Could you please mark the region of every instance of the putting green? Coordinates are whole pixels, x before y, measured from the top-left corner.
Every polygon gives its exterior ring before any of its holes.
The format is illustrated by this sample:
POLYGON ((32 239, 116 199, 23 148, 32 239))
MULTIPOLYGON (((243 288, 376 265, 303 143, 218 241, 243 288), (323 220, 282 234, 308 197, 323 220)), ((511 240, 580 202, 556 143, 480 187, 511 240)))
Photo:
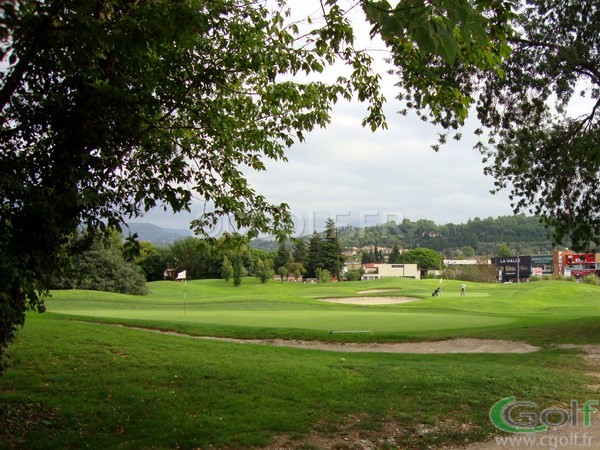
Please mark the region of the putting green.
POLYGON ((68 309, 59 311, 63 314, 127 320, 131 319, 173 323, 173 322, 264 328, 287 328, 317 330, 366 330, 381 332, 414 332, 432 330, 448 330, 506 325, 515 319, 490 315, 430 312, 426 313, 386 311, 314 311, 237 311, 233 310, 223 311, 207 311, 191 310, 184 313, 182 309, 144 310, 68 309))

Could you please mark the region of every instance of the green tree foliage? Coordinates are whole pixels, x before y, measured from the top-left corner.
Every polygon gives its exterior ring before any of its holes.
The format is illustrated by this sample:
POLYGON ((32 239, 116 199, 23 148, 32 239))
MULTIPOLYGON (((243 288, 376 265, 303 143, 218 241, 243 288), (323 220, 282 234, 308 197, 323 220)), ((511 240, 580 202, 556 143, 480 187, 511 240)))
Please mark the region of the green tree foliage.
POLYGON ((397 261, 400 256, 400 249, 397 243, 395 242, 390 253, 388 257, 388 263, 393 263, 397 262, 397 261))
POLYGON ((225 281, 229 281, 229 279, 231 279, 233 275, 233 267, 228 257, 224 256, 223 258, 221 272, 221 276, 225 281))
POLYGON ((292 261, 292 256, 290 251, 287 247, 285 240, 281 240, 279 243, 277 252, 274 259, 274 266, 278 268, 286 266, 290 262, 292 261))
POLYGON ((322 240, 320 235, 314 230, 309 242, 308 256, 306 266, 307 276, 312 278, 316 277, 316 269, 322 266, 322 240))
POLYGON ((98 245, 94 248, 76 257, 74 261, 73 272, 73 288, 78 289, 96 290, 132 294, 147 294, 146 280, 140 268, 124 260, 118 251, 98 245))
MULTIPOLYGON (((207 273, 209 260, 209 255, 212 251, 207 242, 197 238, 189 237, 175 242, 169 246, 172 260, 173 267, 172 268, 179 272, 185 270, 187 271, 187 278, 192 280, 202 278, 207 273)), ((218 275, 220 271, 216 271, 218 275)))
POLYGON ((398 263, 408 263, 417 264, 420 270, 440 269, 443 260, 441 255, 436 251, 426 248, 418 248, 404 252, 397 260, 398 263))
POLYGON ((361 276, 361 275, 360 271, 349 271, 344 274, 346 281, 356 281, 360 280, 361 276))
POLYGON ((255 267, 255 275, 263 284, 272 278, 274 274, 273 267, 273 263, 271 259, 257 259, 255 267))
POLYGON ((520 3, 520 13, 514 20, 516 32, 509 42, 513 50, 502 66, 505 77, 484 79, 484 84, 477 104, 478 116, 492 138, 487 147, 481 147, 489 163, 486 171, 495 177, 497 188, 510 188, 514 210, 529 210, 541 216, 554 227, 556 240, 560 243, 567 235, 572 238, 572 247, 587 248, 590 241, 600 242, 600 108, 600 5, 597 1, 545 0, 531 0, 520 3), (579 97, 580 93, 589 99, 587 111, 571 115, 566 110, 570 101, 585 105, 579 97))
POLYGON ((155 281, 163 279, 164 272, 167 267, 167 262, 169 257, 169 253, 168 249, 158 248, 148 242, 139 242, 139 253, 133 258, 133 262, 140 267, 144 274, 147 281, 155 281))
POLYGON ((584 277, 583 276, 582 282, 588 284, 594 285, 596 286, 600 286, 600 276, 594 274, 590 274, 584 277))
MULTIPOLYGON (((398 98, 406 102, 408 108, 414 108, 422 118, 455 130, 463 124, 473 100, 472 94, 473 88, 469 77, 479 73, 483 77, 495 78, 503 74, 498 65, 510 52, 508 41, 513 32, 509 24, 513 16, 512 3, 495 0, 399 0, 393 8, 387 0, 366 1, 362 2, 367 17, 373 25, 372 33, 382 36, 391 53, 391 60, 397 68, 398 85, 402 88, 398 98)), ((441 137, 442 144, 446 136, 441 137)))
POLYGON ((373 250, 374 258, 376 263, 382 263, 383 261, 382 255, 378 247, 377 243, 376 243, 373 250))
MULTIPOLYGON (((199 233, 225 215, 253 236, 260 232, 289 233, 292 224, 287 204, 272 205, 250 187, 240 167, 265 170, 264 159, 285 159, 284 150, 316 127, 328 125, 332 105, 340 98, 356 97, 370 106, 363 124, 373 129, 385 125, 377 76, 371 70, 371 57, 353 47, 354 35, 343 8, 334 0, 321 3, 324 18, 303 29, 287 17, 286 0, 276 0, 270 9, 267 2, 248 0, 162 0, 148 1, 8 0, 1 3, 0 30, 0 349, 5 347, 23 321, 26 308, 43 311, 42 297, 53 274, 65 264, 63 247, 79 225, 102 231, 157 206, 170 206, 175 212, 189 209, 193 194, 211 205, 193 224, 199 233), (316 74, 341 61, 350 68, 348 76, 342 75, 330 83, 292 77, 298 74, 316 74)), ((384 1, 364 1, 360 4, 392 50, 392 59, 403 71, 400 83, 416 105, 430 108, 436 121, 448 125, 452 113, 461 121, 470 101, 455 84, 463 82, 457 71, 440 66, 439 61, 475 70, 492 70, 503 53, 506 9, 511 4, 494 0, 480 0, 473 6, 469 0, 401 1, 396 12, 384 1)))
POLYGON ((500 243, 496 245, 495 250, 495 256, 504 257, 512 256, 513 252, 509 246, 503 243, 500 243))
POLYGON ((361 254, 361 264, 374 263, 376 262, 374 252, 370 251, 369 252, 363 251, 361 254))
POLYGON ((444 268, 442 272, 443 278, 483 283, 493 283, 497 281, 497 276, 494 265, 485 264, 482 260, 480 264, 461 266, 452 266, 444 268))
POLYGON ((170 267, 178 271, 187 270, 188 279, 215 278, 223 278, 223 264, 226 259, 231 262, 234 254, 239 254, 245 270, 252 273, 254 269, 255 260, 260 257, 266 257, 263 252, 249 248, 245 239, 238 235, 225 235, 218 239, 204 239, 189 237, 175 242, 169 246, 170 255, 167 262, 170 267))
POLYGON ((360 247, 377 243, 382 246, 391 247, 400 242, 405 249, 423 247, 441 251, 443 245, 444 250, 453 249, 460 249, 466 246, 472 247, 480 254, 485 254, 487 246, 489 254, 496 242, 506 242, 519 243, 523 249, 531 253, 548 252, 552 250, 553 246, 548 230, 539 218, 520 214, 513 216, 489 217, 484 219, 476 218, 468 220, 467 223, 438 225, 431 221, 421 219, 414 222, 406 218, 399 224, 392 222, 377 226, 367 227, 362 229, 350 228, 343 228, 338 230, 341 243, 346 247, 360 247))
POLYGON ((237 287, 241 285, 242 280, 244 273, 244 269, 241 256, 239 253, 235 253, 232 258, 233 274, 233 284, 237 287))
POLYGON ((469 258, 474 256, 475 255, 475 251, 473 247, 466 245, 468 246, 463 246, 461 249, 462 254, 466 257, 469 258))
POLYGON ((302 263, 296 262, 289 262, 286 266, 288 273, 289 274, 293 275, 294 279, 297 280, 303 275, 306 271, 302 263))
POLYGON ((319 283, 327 283, 331 282, 332 276, 332 274, 326 269, 317 268, 315 274, 317 279, 319 283))
POLYGON ((83 236, 73 243, 70 247, 71 251, 75 251, 72 257, 72 265, 70 269, 65 271, 61 277, 55 281, 55 287, 65 289, 83 289, 132 294, 147 294, 146 280, 140 267, 131 262, 125 260, 122 253, 122 246, 120 241, 115 242, 110 239, 93 239, 87 247, 90 238, 83 236), (82 245, 88 248, 83 251, 76 249, 82 245))
POLYGON ((280 266, 279 268, 278 266, 277 272, 280 277, 281 282, 283 283, 283 282, 287 277, 289 273, 289 269, 285 266, 280 266))
POLYGON ((211 205, 193 224, 199 232, 225 214, 252 236, 260 232, 285 233, 293 227, 287 205, 271 205, 249 186, 239 166, 265 170, 264 159, 284 159, 284 149, 303 138, 305 133, 328 124, 332 105, 341 97, 349 98, 355 93, 370 105, 364 124, 376 128, 383 124, 378 79, 370 70, 371 57, 353 48, 353 32, 338 5, 329 5, 326 20, 304 31, 288 18, 284 1, 278 1, 269 8, 266 2, 247 0, 128 1, 30 0, 3 1, 0 22, 0 347, 4 348, 23 321, 26 308, 43 309, 41 297, 55 271, 64 265, 63 246, 79 224, 101 231, 157 206, 167 205, 175 211, 189 210, 193 194, 211 205), (319 73, 340 60, 353 70, 330 83, 313 80, 299 81, 288 75, 319 73))
POLYGON ((324 237, 321 246, 321 259, 319 267, 328 270, 331 275, 336 277, 339 280, 341 276, 341 269, 345 260, 343 253, 343 249, 339 240, 334 220, 330 218, 325 223, 324 237))
POLYGON ((307 260, 308 256, 308 252, 307 245, 305 240, 301 238, 298 238, 294 240, 295 245, 293 253, 293 259, 295 262, 304 264, 307 260))
MULTIPOLYGON (((495 177, 497 190, 508 188, 514 212, 527 211, 538 215, 554 228, 554 238, 559 243, 570 236, 576 248, 588 248, 591 242, 600 240, 600 117, 600 32, 600 3, 592 0, 518 0, 511 2, 492 0, 469 1, 465 0, 400 0, 395 7, 383 0, 363 2, 364 9, 374 25, 373 32, 381 35, 390 49, 401 89, 398 97, 423 118, 452 132, 464 123, 469 107, 475 108, 483 128, 476 133, 488 135, 489 141, 477 144, 487 162, 486 173, 495 177), (567 105, 571 102, 583 103, 578 99, 580 93, 589 99, 587 113, 568 114, 567 105)), ((441 134, 440 143, 446 142, 447 134, 441 134)), ((460 132, 453 135, 460 140, 460 132)))

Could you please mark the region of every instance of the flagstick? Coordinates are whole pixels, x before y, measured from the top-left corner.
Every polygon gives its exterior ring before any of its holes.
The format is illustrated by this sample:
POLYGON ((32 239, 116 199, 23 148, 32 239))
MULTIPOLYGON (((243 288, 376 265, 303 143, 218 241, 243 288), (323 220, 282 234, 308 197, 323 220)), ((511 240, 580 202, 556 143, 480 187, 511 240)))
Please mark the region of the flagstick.
POLYGON ((184 316, 186 316, 187 294, 187 278, 185 278, 184 281, 184 316))

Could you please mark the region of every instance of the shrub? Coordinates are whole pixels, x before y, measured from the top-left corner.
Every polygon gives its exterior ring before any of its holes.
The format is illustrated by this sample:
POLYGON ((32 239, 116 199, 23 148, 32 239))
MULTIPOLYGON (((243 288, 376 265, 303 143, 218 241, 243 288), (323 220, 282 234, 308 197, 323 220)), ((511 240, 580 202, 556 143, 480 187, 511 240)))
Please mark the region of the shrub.
POLYGON ((272 264, 273 264, 271 259, 267 259, 263 260, 259 258, 256 262, 255 271, 255 275, 263 284, 273 277, 274 272, 272 268, 272 264))
POLYGON ((117 250, 97 245, 92 249, 75 257, 72 271, 66 282, 72 288, 131 294, 147 294, 146 280, 140 267, 126 262, 117 250))
POLYGON ((476 264, 478 265, 452 266, 447 267, 441 272, 444 279, 449 279, 475 282, 492 283, 497 281, 497 277, 494 265, 482 264, 476 264))
POLYGON ((356 281, 360 280, 361 275, 359 271, 357 270, 355 271, 350 271, 346 272, 345 277, 346 280, 349 281, 356 281))
POLYGON ((227 282, 231 278, 232 278, 234 270, 233 271, 233 266, 227 256, 224 256, 223 259, 221 273, 222 278, 227 282))
POLYGON ((331 273, 326 269, 317 268, 315 272, 319 283, 327 283, 331 281, 331 273))
POLYGON ((583 283, 599 286, 600 286, 600 277, 597 276, 593 274, 591 274, 586 276, 582 279, 583 283))
POLYGON ((537 281, 546 281, 551 280, 553 279, 551 275, 545 274, 547 275, 534 275, 528 278, 530 282, 537 281))
POLYGON ((241 283, 243 275, 243 267, 241 257, 239 254, 235 254, 232 261, 233 271, 233 283, 236 287, 241 285, 241 283))
POLYGON ((570 276, 565 276, 561 274, 558 278, 559 281, 564 281, 575 282, 577 281, 576 277, 570 276))

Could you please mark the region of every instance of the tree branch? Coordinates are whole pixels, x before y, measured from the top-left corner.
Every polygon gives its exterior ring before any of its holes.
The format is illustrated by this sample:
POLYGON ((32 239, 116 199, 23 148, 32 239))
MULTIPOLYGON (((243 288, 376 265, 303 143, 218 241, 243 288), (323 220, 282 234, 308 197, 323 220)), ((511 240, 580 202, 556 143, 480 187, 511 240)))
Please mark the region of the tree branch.
POLYGON ((595 84, 600 84, 600 69, 593 63, 580 57, 572 48, 551 42, 537 41, 533 41, 528 39, 516 38, 510 38, 508 42, 531 47, 538 47, 551 48, 556 50, 558 54, 573 62, 573 64, 582 68, 579 72, 588 76, 593 80, 595 84))
MULTIPOLYGON (((54 5, 49 8, 49 13, 35 30, 30 34, 31 45, 17 63, 8 77, 4 85, 0 91, 0 113, 3 111, 21 82, 22 79, 26 72, 31 60, 38 51, 38 47, 43 41, 43 35, 50 27, 51 22, 64 5, 65 0, 58 0, 54 5)), ((6 119, 0 115, 0 123, 6 119)))

